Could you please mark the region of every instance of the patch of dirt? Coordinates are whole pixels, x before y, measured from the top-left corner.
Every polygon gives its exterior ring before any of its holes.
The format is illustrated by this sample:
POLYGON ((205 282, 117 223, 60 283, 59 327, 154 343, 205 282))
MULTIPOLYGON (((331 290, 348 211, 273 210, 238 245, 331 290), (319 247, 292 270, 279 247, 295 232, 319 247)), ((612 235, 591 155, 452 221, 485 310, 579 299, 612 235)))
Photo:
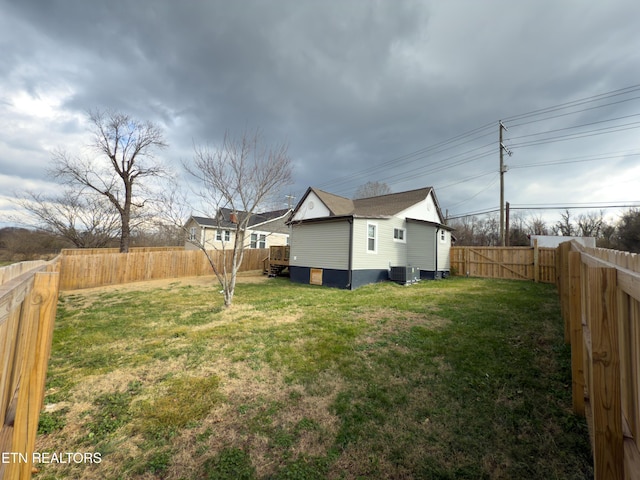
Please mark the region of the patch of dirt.
MULTIPOLYGON (((177 278, 153 280, 135 282, 127 284, 110 285, 83 289, 79 290, 68 290, 63 292, 66 294, 78 293, 87 294, 96 292, 129 291, 142 291, 155 289, 172 287, 197 286, 205 287, 212 286, 219 287, 219 283, 214 275, 207 275, 205 276, 198 276, 177 278)), ((271 279, 259 271, 251 271, 238 273, 237 280, 237 284, 246 283, 266 283, 271 279)))
POLYGON ((374 308, 361 312, 357 317, 365 320, 369 324, 376 327, 366 335, 360 338, 359 342, 363 344, 373 344, 379 341, 384 337, 408 330, 414 326, 422 326, 433 330, 445 327, 450 323, 450 320, 431 313, 424 313, 409 312, 386 308, 374 308))

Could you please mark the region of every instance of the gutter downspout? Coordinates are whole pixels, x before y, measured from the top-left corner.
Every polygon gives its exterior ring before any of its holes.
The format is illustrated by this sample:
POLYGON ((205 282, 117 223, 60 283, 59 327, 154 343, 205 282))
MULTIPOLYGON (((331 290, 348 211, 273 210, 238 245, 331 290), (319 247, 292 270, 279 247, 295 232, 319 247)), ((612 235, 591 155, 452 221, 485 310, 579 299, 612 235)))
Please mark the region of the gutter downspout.
POLYGON ((438 267, 438 243, 440 227, 439 226, 436 228, 435 249, 435 262, 434 281, 437 277, 438 267))
POLYGON ((346 286, 347 289, 352 290, 352 279, 353 257, 353 239, 354 221, 353 217, 348 218, 349 228, 349 242, 348 265, 348 283, 346 286))

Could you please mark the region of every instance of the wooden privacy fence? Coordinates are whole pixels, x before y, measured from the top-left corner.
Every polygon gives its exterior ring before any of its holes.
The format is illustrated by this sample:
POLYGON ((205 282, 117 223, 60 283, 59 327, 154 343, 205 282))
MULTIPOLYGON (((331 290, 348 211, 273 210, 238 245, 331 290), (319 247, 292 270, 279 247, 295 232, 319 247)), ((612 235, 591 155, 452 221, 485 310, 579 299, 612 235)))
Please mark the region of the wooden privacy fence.
POLYGON ((532 280, 547 283, 556 283, 556 264, 555 257, 556 249, 552 248, 524 247, 486 247, 456 246, 451 248, 450 257, 451 270, 457 275, 463 275, 477 277, 509 279, 532 280))
POLYGON ((3 456, 0 466, 0 480, 22 480, 31 478, 33 456, 40 411, 43 405, 46 371, 49 356, 58 296, 59 274, 55 270, 57 265, 55 261, 35 265, 29 261, 25 267, 11 266, 11 276, 5 271, 0 274, 8 279, 0 286, 0 452, 3 456), (18 274, 14 273, 27 267, 31 268, 18 274))
POLYGON ((566 242, 558 247, 558 285, 565 328, 565 340, 571 343, 572 392, 574 413, 587 416, 594 458, 594 476, 596 480, 611 479, 640 479, 640 257, 634 254, 582 247, 577 242, 566 242))
MULTIPOLYGON (((110 253, 120 253, 119 248, 78 248, 74 249, 61 249, 61 255, 92 255, 110 253)), ((162 247, 132 247, 128 250, 133 253, 148 252, 173 251, 184 251, 184 246, 164 246, 162 247)))
MULTIPOLYGON (((200 250, 186 250, 182 249, 139 251, 134 249, 128 253, 103 253, 83 254, 76 251, 63 250, 60 260, 60 290, 71 290, 136 282, 139 281, 207 275, 213 275, 213 271, 204 253, 200 250)), ((246 249, 240 271, 262 270, 265 258, 269 255, 269 249, 246 249)), ((222 251, 209 251, 217 264, 222 265, 222 251)), ((226 251, 228 269, 229 268, 232 252, 226 251)))
POLYGON ((34 261, 27 261, 13 264, 0 268, 0 285, 1 285, 16 277, 37 267, 48 264, 48 262, 41 260, 36 260, 34 261))

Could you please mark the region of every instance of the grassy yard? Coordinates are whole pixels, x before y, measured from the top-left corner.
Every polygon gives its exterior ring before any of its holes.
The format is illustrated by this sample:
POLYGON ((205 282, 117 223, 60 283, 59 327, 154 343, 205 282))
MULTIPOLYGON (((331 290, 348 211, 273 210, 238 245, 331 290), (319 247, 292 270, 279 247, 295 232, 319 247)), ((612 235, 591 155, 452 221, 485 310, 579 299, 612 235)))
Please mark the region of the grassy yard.
POLYGON ((584 479, 592 476, 590 449, 585 422, 571 414, 569 348, 564 345, 556 291, 552 286, 527 282, 455 278, 405 287, 389 283, 366 286, 354 292, 291 284, 285 278, 238 285, 234 307, 224 311, 217 286, 191 285, 177 281, 162 288, 129 287, 64 294, 60 300, 37 451, 100 453, 100 463, 42 464, 35 479, 325 479, 584 479))

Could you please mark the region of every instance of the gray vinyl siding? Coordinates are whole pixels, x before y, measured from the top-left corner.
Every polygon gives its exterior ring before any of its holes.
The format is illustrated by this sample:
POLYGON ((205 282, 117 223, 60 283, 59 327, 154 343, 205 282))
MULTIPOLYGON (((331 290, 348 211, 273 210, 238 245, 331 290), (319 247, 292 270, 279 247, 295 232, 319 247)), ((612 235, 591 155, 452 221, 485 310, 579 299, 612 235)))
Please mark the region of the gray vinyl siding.
POLYGON ((405 243, 399 242, 394 240, 394 228, 398 228, 405 229, 405 234, 407 234, 406 222, 402 218, 382 219, 368 219, 356 218, 354 222, 353 270, 378 269, 387 269, 391 266, 407 265, 407 246, 410 239, 406 237, 405 243), (369 222, 377 225, 377 248, 375 253, 367 252, 367 231, 369 222))
MULTIPOLYGON (((438 271, 450 271, 450 258, 451 236, 451 232, 447 231, 444 231, 445 235, 445 239, 444 244, 438 237, 438 271)), ((440 236, 440 233, 437 234, 440 236)))
POLYGON ((408 259, 408 265, 419 267, 421 270, 430 271, 434 271, 436 267, 435 262, 435 232, 436 228, 432 226, 413 222, 408 222, 408 236, 409 240, 408 259))
POLYGON ((344 270, 348 269, 350 225, 347 220, 340 221, 327 221, 315 223, 306 223, 293 226, 291 231, 290 250, 290 265, 295 266, 344 270))

